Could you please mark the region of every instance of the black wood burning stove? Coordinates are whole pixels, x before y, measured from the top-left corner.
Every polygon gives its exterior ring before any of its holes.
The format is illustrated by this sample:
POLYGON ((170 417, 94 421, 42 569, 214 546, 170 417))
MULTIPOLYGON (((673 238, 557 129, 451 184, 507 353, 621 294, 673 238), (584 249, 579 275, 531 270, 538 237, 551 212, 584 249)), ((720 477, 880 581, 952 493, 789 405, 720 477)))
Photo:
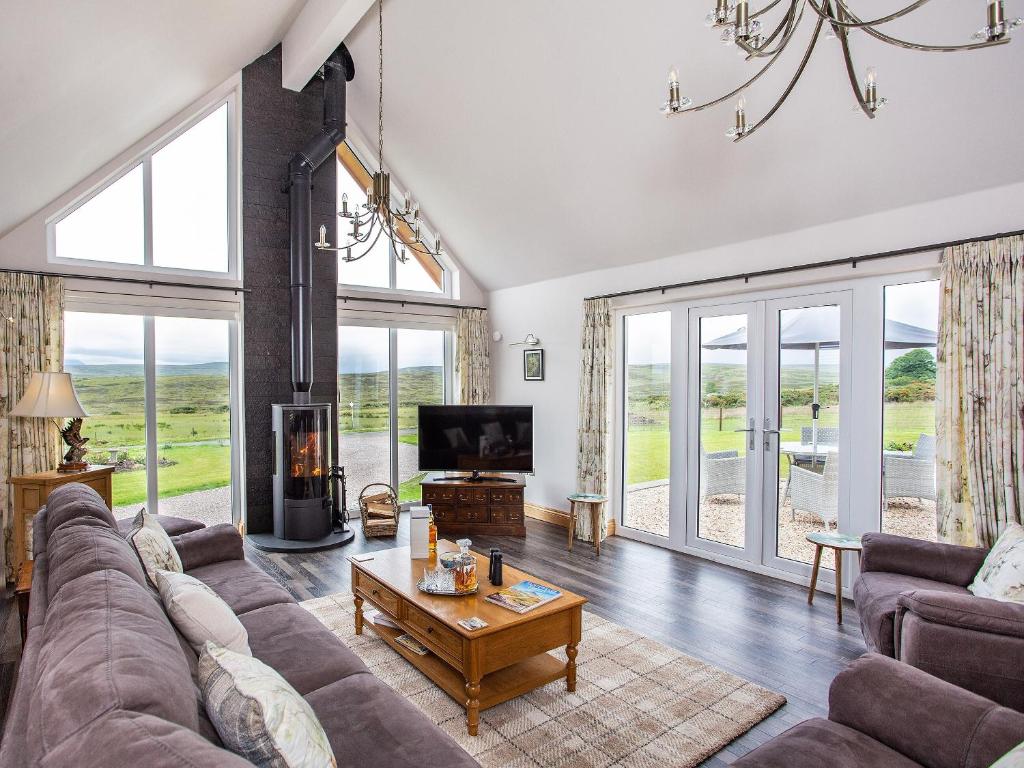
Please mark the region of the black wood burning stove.
POLYGON ((323 538, 332 532, 332 508, 330 482, 330 440, 331 406, 327 404, 294 405, 276 404, 272 406, 272 424, 274 447, 273 506, 274 535, 279 539, 310 541, 323 538))

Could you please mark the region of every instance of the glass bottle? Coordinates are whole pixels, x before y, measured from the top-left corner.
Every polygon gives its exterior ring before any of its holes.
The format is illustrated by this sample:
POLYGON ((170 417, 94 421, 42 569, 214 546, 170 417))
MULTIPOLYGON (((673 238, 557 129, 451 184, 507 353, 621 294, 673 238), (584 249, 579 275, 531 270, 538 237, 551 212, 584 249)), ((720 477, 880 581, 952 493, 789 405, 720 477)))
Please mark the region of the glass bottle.
POLYGON ((455 587, 457 592, 471 592, 477 589, 478 583, 476 558, 468 551, 472 541, 468 539, 460 539, 456 542, 460 548, 460 554, 454 570, 455 587))
POLYGON ((438 532, 434 517, 431 509, 428 525, 428 556, 436 555, 437 551, 437 546, 438 532))

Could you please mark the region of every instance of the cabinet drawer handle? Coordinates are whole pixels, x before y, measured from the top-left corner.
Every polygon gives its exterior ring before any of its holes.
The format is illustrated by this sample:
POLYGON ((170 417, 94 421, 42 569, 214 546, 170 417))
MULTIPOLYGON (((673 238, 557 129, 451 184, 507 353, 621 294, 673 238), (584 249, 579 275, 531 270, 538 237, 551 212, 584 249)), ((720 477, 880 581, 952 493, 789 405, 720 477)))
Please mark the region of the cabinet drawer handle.
POLYGON ((433 632, 434 631, 433 627, 427 627, 427 630, 428 634, 433 632))
POLYGON ((379 595, 379 591, 377 589, 375 589, 371 591, 374 596, 378 596, 379 595))

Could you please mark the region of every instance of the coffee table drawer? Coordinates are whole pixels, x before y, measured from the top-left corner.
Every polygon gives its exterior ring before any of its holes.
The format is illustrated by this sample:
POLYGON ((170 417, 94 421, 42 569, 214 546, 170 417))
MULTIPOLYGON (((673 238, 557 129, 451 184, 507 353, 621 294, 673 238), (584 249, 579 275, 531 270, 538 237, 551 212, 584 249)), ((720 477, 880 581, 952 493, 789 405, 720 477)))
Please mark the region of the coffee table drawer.
POLYGON ((399 614, 400 599, 395 593, 361 571, 356 570, 356 587, 366 595, 376 605, 397 618, 399 614))
POLYGON ((425 639, 427 645, 437 652, 461 663, 462 657, 462 637, 436 619, 407 602, 405 619, 407 624, 418 632, 420 636, 425 639))

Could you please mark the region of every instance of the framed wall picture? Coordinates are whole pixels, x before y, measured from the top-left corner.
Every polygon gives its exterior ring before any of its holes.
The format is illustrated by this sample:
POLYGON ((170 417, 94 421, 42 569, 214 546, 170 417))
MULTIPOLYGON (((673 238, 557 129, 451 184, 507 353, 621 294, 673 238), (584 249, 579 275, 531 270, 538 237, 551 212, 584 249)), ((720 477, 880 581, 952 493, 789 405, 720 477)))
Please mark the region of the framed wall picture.
POLYGON ((544 380, 544 349, 531 349, 523 351, 524 373, 524 380, 529 381, 540 381, 544 380))

